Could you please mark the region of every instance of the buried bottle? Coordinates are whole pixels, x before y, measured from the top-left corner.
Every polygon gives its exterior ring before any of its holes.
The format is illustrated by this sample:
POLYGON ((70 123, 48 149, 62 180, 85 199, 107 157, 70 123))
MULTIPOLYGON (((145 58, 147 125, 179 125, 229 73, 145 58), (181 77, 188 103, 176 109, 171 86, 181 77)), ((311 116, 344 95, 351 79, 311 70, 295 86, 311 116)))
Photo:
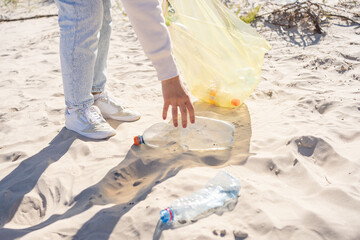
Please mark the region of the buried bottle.
POLYGON ((179 144, 184 148, 188 150, 195 150, 199 151, 204 150, 222 150, 231 148, 234 141, 234 133, 235 129, 233 125, 227 122, 219 120, 203 117, 196 117, 194 124, 188 124, 187 128, 175 127, 170 123, 161 122, 153 125, 145 131, 143 135, 135 137, 134 140, 135 145, 145 144, 151 147, 166 147, 175 144, 179 144))
POLYGON ((224 171, 220 171, 212 180, 210 180, 204 188, 194 193, 187 197, 178 199, 173 202, 170 207, 165 209, 160 212, 160 220, 166 225, 172 227, 177 227, 191 223, 210 215, 213 213, 222 214, 224 211, 233 210, 236 205, 239 191, 240 191, 240 182, 228 173, 224 171))

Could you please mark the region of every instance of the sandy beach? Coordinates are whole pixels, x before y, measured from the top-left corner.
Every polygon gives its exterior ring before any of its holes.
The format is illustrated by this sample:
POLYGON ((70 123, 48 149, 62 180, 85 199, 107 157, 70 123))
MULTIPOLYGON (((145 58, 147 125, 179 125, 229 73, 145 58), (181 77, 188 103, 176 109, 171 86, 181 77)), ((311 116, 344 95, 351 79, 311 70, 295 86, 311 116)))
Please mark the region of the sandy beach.
MULTIPOLYGON (((133 145, 133 137, 142 134, 150 125, 161 121, 163 102, 161 87, 152 64, 145 55, 120 2, 113 1, 113 29, 108 64, 108 90, 129 108, 141 112, 142 116, 138 122, 126 123, 109 120, 110 124, 118 133, 108 140, 96 141, 85 138, 65 128, 65 108, 59 56, 59 28, 56 16, 19 21, 0 22, 0 100, 0 240, 21 239, 112 239, 213 240, 217 239, 282 240, 360 240, 360 26, 336 17, 321 26, 325 33, 317 34, 279 27, 261 19, 254 26, 273 48, 265 55, 261 82, 244 104, 235 109, 221 108, 193 99, 197 115, 233 122, 236 129, 234 146, 231 150, 221 151, 193 152, 174 146, 159 149, 133 145), (177 198, 185 197, 202 187, 221 170, 226 170, 242 183, 236 208, 219 216, 215 214, 181 228, 158 231, 159 212, 177 198)), ((53 1, 20 1, 16 7, 0 3, 0 19, 8 19, 58 13, 53 1)), ((325 1, 331 6, 355 13, 360 13, 360 3, 356 1, 351 5, 341 5, 342 1, 325 1)), ((263 1, 260 15, 278 7, 263 1)))

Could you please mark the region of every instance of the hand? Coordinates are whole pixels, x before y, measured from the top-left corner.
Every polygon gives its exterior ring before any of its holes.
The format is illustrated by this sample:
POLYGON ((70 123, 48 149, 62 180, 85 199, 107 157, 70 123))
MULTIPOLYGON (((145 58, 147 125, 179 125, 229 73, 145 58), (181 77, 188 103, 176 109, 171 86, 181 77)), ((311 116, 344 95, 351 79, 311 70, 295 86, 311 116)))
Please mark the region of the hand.
POLYGON ((185 129, 187 125, 187 112, 189 112, 190 119, 191 123, 195 123, 195 116, 193 104, 191 103, 190 98, 185 88, 180 80, 179 76, 166 80, 162 80, 162 89, 164 101, 163 114, 164 121, 167 117, 168 108, 171 104, 172 108, 172 113, 173 123, 176 128, 178 125, 178 107, 180 108, 182 123, 182 125, 185 129))

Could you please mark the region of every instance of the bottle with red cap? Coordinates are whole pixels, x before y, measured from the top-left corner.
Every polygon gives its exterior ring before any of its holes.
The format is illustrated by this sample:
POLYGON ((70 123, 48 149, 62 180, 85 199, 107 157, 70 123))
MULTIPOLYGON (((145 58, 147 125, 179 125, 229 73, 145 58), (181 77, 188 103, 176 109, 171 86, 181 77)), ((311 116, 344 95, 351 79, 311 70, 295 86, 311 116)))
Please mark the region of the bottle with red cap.
POLYGON ((220 214, 226 211, 231 210, 235 207, 240 189, 240 181, 225 171, 221 171, 211 180, 210 180, 204 188, 184 198, 177 199, 172 203, 170 207, 160 211, 160 220, 165 224, 172 227, 177 227, 194 222, 215 212, 216 213, 220 214))
POLYGON ((187 128, 178 127, 174 127, 171 122, 167 123, 163 122, 157 123, 146 130, 142 136, 136 136, 134 139, 134 144, 137 145, 145 144, 151 147, 165 147, 174 144, 180 144, 184 149, 200 151, 203 150, 222 150, 231 148, 233 144, 235 128, 232 124, 224 121, 203 117, 195 117, 195 124, 188 124, 187 128))

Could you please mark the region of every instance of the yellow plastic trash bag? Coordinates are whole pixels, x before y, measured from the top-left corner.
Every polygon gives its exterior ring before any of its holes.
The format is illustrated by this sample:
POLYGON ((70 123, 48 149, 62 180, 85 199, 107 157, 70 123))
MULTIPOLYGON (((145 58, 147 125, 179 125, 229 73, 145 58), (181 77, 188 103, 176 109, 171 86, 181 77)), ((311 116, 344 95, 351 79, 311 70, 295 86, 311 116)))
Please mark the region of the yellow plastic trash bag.
POLYGON ((163 0, 163 8, 166 21, 171 37, 174 55, 180 70, 182 77, 185 79, 187 86, 192 94, 199 99, 223 107, 236 107, 242 104, 249 96, 260 81, 261 69, 265 52, 270 48, 269 44, 251 27, 242 21, 218 0, 163 0))

